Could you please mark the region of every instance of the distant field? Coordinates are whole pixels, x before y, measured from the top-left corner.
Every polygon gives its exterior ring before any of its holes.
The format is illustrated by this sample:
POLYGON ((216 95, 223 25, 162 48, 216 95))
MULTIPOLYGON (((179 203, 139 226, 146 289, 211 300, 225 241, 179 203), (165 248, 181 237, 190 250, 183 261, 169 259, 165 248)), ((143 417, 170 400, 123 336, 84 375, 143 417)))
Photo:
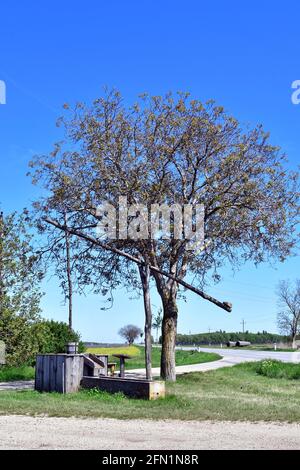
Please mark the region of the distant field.
POLYGON ((111 356, 114 354, 125 354, 133 357, 136 356, 140 356, 141 354, 141 348, 133 345, 129 346, 113 347, 97 347, 87 348, 86 351, 87 352, 95 354, 107 354, 111 356))

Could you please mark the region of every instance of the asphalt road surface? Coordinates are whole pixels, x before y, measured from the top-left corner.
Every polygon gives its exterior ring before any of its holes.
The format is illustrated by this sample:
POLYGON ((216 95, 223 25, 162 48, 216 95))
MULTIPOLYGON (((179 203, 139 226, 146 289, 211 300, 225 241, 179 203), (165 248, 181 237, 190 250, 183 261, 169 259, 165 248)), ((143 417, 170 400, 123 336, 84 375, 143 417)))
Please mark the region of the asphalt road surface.
MULTIPOLYGON (((249 350, 242 348, 236 349, 232 348, 228 348, 225 346, 222 348, 200 348, 201 351, 210 352, 214 352, 219 354, 224 357, 229 356, 238 359, 239 362, 255 361, 259 361, 265 359, 270 359, 268 358, 279 360, 285 362, 300 362, 300 352, 290 352, 268 351, 263 351, 249 350)), ((195 349, 195 347, 182 347, 182 349, 190 350, 195 349)))
MULTIPOLYGON (((201 351, 218 353, 223 358, 220 360, 206 363, 178 366, 176 368, 176 374, 178 375, 191 372, 203 372, 218 369, 224 367, 230 367, 240 363, 246 362, 257 361, 270 358, 279 360, 285 362, 300 362, 300 352, 287 352, 259 351, 242 349, 236 349, 224 347, 225 348, 199 348, 201 351)), ((145 369, 134 369, 136 370, 131 370, 125 375, 141 376, 145 376, 145 369)), ((159 376, 160 372, 160 369, 156 367, 151 369, 154 377, 159 376)), ((177 347, 177 349, 194 350, 196 347, 177 347)))

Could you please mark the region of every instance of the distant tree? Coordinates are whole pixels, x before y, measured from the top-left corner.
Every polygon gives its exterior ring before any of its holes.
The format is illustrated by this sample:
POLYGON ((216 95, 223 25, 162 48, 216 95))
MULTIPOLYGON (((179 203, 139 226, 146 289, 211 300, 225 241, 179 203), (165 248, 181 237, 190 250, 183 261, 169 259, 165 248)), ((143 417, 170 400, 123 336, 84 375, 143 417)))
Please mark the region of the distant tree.
POLYGON ((154 316, 152 327, 156 330, 156 341, 158 344, 159 330, 161 329, 162 323, 162 308, 159 308, 158 312, 157 312, 156 316, 154 316))
POLYGON ((300 330, 300 280, 296 279, 294 287, 290 281, 281 281, 278 287, 277 292, 279 300, 279 310, 277 316, 278 324, 280 331, 287 334, 291 337, 293 350, 297 348, 296 343, 296 337, 300 330))
POLYGON ((126 325, 119 330, 119 335, 125 339, 129 344, 129 345, 133 344, 136 339, 142 334, 142 330, 138 327, 134 325, 126 325))

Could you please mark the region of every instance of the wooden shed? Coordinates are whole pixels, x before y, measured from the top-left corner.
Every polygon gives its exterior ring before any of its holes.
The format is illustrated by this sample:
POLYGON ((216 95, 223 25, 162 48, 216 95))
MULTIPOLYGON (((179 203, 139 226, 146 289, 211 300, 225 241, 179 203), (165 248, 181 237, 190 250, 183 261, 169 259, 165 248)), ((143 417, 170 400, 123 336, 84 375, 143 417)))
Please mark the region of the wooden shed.
POLYGON ((79 354, 44 354, 42 355, 37 355, 36 361, 35 384, 35 389, 42 392, 51 392, 68 393, 77 392, 80 387, 80 382, 83 376, 84 362, 84 356, 79 354))

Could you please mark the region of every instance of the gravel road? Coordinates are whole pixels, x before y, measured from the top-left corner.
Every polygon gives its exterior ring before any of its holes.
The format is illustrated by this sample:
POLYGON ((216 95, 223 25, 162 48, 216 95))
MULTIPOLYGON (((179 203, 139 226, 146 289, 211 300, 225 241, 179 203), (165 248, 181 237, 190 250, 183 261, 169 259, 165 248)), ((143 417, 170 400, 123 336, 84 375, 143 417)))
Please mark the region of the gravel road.
POLYGON ((192 449, 300 449, 300 424, 292 424, 231 422, 161 421, 132 420, 127 421, 108 419, 53 418, 45 417, 11 416, 0 416, 0 449, 84 449, 109 450, 118 449, 122 450, 153 449, 171 450, 192 449))

